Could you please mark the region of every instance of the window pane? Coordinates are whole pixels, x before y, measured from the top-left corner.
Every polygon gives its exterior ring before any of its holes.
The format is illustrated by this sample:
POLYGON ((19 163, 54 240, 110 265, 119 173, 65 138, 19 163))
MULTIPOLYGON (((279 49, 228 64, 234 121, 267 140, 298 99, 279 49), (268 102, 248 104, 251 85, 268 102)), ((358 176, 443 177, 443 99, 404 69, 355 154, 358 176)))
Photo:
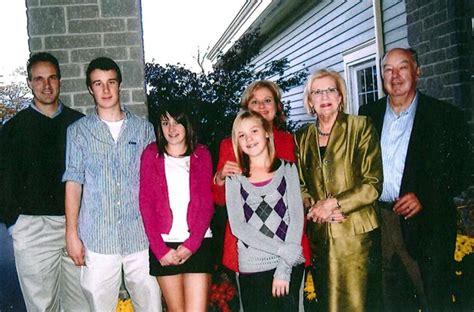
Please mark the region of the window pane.
POLYGON ((375 65, 360 69, 356 72, 357 82, 357 92, 359 100, 359 106, 375 101, 377 98, 378 91, 377 86, 376 70, 376 66, 375 65))

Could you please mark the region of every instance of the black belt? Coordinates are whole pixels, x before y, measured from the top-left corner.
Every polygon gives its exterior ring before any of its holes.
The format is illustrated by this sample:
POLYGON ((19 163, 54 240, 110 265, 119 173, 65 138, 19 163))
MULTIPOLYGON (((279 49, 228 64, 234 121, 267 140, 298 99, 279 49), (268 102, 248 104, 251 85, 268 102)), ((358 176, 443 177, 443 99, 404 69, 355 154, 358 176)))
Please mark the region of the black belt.
POLYGON ((390 202, 378 201, 378 205, 383 209, 389 210, 393 210, 393 205, 394 207, 395 202, 390 202))

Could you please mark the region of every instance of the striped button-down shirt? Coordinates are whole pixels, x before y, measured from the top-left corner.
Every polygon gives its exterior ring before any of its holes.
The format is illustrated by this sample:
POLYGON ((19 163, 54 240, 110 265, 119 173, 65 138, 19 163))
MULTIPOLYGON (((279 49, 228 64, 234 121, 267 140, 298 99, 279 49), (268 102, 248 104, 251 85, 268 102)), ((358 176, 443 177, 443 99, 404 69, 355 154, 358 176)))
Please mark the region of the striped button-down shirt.
POLYGON ((418 99, 418 92, 406 110, 397 115, 391 108, 388 96, 381 137, 381 145, 384 177, 383 184, 383 190, 380 199, 382 201, 391 202, 396 200, 399 196, 407 151, 413 125, 418 99))
POLYGON ((145 120, 125 110, 125 119, 116 143, 114 140, 107 125, 94 113, 79 120, 69 127, 67 135, 66 170, 63 176, 63 181, 74 181, 83 185, 83 189, 78 224, 79 235, 86 248, 94 252, 105 254, 128 254, 140 251, 148 248, 148 243, 139 209, 139 172, 140 158, 143 150, 155 138, 152 125, 145 120))

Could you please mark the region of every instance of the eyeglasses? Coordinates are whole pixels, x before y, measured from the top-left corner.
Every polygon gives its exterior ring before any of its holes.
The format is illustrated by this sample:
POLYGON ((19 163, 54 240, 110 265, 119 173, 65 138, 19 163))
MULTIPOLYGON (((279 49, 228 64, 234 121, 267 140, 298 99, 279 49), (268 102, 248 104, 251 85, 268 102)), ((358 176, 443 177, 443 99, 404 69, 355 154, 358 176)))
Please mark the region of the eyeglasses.
POLYGON ((321 97, 325 94, 329 96, 333 96, 337 94, 338 94, 338 92, 337 88, 333 87, 330 87, 326 89, 319 89, 310 91, 310 94, 314 96, 321 97))

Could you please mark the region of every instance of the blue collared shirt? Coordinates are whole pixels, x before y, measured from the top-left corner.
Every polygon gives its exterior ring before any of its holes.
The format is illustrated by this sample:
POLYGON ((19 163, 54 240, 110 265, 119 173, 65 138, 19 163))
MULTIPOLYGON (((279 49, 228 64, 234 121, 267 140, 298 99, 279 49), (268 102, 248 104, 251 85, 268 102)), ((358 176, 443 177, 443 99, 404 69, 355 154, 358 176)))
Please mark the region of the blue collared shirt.
POLYGON ((125 118, 116 143, 113 139, 108 127, 99 117, 96 112, 77 121, 68 128, 67 137, 66 170, 63 176, 63 181, 73 181, 83 185, 83 190, 79 214, 78 227, 79 235, 86 248, 94 252, 104 254, 128 254, 140 251, 148 248, 148 243, 139 209, 139 171, 141 154, 145 147, 155 139, 153 128, 149 122, 125 110, 125 118))
POLYGON ((39 109, 35 104, 34 99, 32 99, 30 105, 30 107, 39 113, 48 117, 52 119, 59 115, 62 112, 63 106, 62 102, 59 99, 58 107, 55 113, 51 116, 46 115, 46 114, 39 109))
POLYGON ((398 115, 391 109, 389 97, 387 97, 387 101, 381 137, 381 145, 384 177, 383 186, 383 190, 380 199, 381 201, 392 202, 398 199, 405 163, 406 156, 416 111, 418 100, 418 92, 407 109, 398 115))

